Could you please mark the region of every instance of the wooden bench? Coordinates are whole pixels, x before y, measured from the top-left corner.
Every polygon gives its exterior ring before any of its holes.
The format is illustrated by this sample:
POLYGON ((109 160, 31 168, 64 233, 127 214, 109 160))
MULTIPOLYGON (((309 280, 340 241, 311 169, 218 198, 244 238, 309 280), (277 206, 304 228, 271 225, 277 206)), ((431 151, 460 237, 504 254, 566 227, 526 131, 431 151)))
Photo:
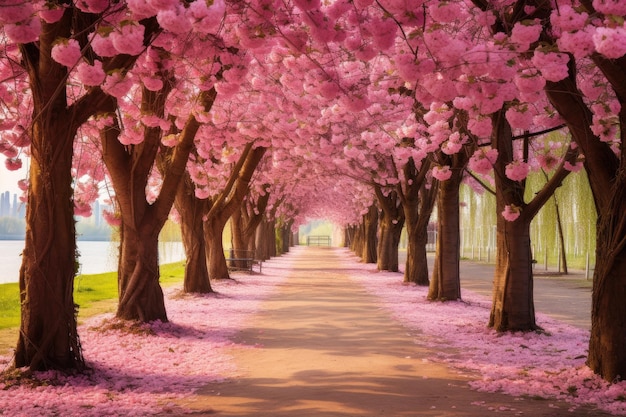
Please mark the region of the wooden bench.
POLYGON ((331 246, 331 236, 325 235, 309 235, 311 236, 307 236, 307 246, 331 246))
POLYGON ((262 260, 255 259, 254 252, 255 251, 239 250, 236 255, 234 249, 229 249, 225 251, 225 259, 228 265, 228 269, 232 271, 248 271, 250 274, 255 272, 255 267, 258 268, 258 273, 262 273, 262 260))

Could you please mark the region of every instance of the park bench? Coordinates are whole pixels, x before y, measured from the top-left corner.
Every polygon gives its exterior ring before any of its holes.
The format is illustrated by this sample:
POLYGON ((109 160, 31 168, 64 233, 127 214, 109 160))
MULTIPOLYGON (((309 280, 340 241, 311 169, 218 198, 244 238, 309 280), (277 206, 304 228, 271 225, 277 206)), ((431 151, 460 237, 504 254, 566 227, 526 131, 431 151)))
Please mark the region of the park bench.
POLYGON ((307 236, 307 246, 331 246, 331 236, 325 235, 311 235, 307 236))
POLYGON ((229 271, 246 271, 251 274, 255 272, 255 268, 258 269, 258 273, 262 273, 262 261, 255 258, 255 251, 241 250, 236 251, 232 248, 225 251, 225 257, 229 271))

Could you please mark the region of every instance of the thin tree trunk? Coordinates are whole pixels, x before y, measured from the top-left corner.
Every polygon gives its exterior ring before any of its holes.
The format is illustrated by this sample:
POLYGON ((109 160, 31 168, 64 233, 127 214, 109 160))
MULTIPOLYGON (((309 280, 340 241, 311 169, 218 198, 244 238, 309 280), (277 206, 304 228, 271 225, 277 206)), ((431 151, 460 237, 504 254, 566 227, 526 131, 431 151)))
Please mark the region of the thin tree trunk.
POLYGON ((463 169, 455 165, 465 165, 465 160, 454 164, 453 175, 448 180, 439 183, 437 202, 437 230, 436 251, 431 284, 429 290, 428 298, 432 300, 444 301, 449 300, 457 300, 461 298, 460 274, 460 241, 459 190, 462 179, 463 169))
POLYGON ((265 219, 257 226, 256 237, 256 245, 257 255, 259 259, 264 261, 270 259, 274 253, 272 248, 275 248, 275 240, 273 230, 273 223, 265 219))
POLYGON ((397 192, 391 191, 387 195, 383 195, 382 190, 376 185, 375 189, 377 200, 382 209, 382 214, 379 220, 378 263, 377 264, 378 270, 385 270, 395 272, 399 272, 398 261, 398 251, 401 234, 405 219, 403 209, 397 192))
MULTIPOLYGON (((412 191, 404 194, 402 205, 406 219, 407 231, 407 257, 404 275, 404 282, 411 282, 418 285, 429 286, 429 277, 426 246, 428 242, 428 226, 435 203, 439 185, 436 181, 427 189, 425 182, 421 181, 421 187, 416 190, 408 187, 412 191)), ((420 181, 416 176, 414 176, 414 181, 420 181)))
POLYGON ((226 221, 222 219, 213 218, 204 222, 204 234, 207 244, 208 272, 210 278, 215 280, 222 279, 230 279, 228 268, 226 261, 222 239, 224 229, 226 221))
POLYGON ((377 252, 378 242, 377 238, 378 222, 378 218, 379 216, 376 204, 372 204, 369 208, 367 213, 363 217, 363 226, 361 236, 361 257, 364 263, 377 263, 378 259, 377 252))

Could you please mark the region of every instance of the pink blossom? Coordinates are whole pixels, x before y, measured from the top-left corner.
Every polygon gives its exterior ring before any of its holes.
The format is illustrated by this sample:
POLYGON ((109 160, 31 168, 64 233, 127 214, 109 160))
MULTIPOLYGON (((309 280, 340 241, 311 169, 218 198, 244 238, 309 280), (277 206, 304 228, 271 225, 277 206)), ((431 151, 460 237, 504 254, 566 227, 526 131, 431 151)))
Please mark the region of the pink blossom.
POLYGON ((144 49, 143 40, 145 29, 144 25, 133 23, 122 24, 120 29, 111 33, 109 36, 113 45, 118 52, 122 54, 135 55, 139 55, 144 49))
POLYGON ((50 24, 58 22, 62 17, 65 11, 64 6, 56 5, 50 2, 46 2, 39 11, 38 13, 41 19, 50 24))
POLYGON ((545 78, 541 77, 539 73, 535 70, 527 69, 515 75, 514 82, 518 90, 523 93, 534 93, 540 91, 542 91, 546 83, 545 78))
POLYGON ((492 170, 495 163, 497 159, 498 153, 497 149, 493 148, 486 150, 484 148, 480 148, 475 151, 470 160, 468 164, 469 168, 479 174, 483 175, 487 174, 492 170))
POLYGON ((510 222, 514 221, 520 216, 521 208, 518 207, 512 204, 513 205, 506 205, 504 209, 501 213, 505 220, 510 221, 510 222))
POLYGON ((578 161, 574 164, 572 164, 568 161, 565 161, 564 164, 564 168, 567 170, 575 173, 580 171, 582 169, 583 165, 583 161, 578 161))
POLYGON ((446 165, 444 166, 434 166, 431 172, 433 177, 440 181, 445 181, 449 179, 452 175, 452 171, 450 170, 450 166, 446 165))
POLYGON ((0 24, 15 24, 24 22, 31 19, 34 13, 33 2, 29 2, 17 0, 6 0, 0 7, 0 24))
POLYGON ((542 25, 538 20, 534 20, 536 21, 530 22, 524 21, 515 23, 511 35, 511 41, 519 46, 519 50, 524 51, 528 49, 530 45, 538 40, 542 30, 542 25))
POLYGON ((210 7, 209 7, 206 2, 200 1, 196 1, 191 3, 186 11, 188 19, 192 22, 195 30, 201 33, 216 33, 225 15, 225 4, 223 0, 214 0, 210 7))
POLYGON ((108 36, 108 34, 98 33, 97 31, 94 35, 91 41, 91 46, 94 52, 101 57, 111 57, 117 55, 119 52, 113 44, 111 37, 108 36))
POLYGON ((143 0, 126 0, 127 7, 132 13, 133 19, 139 20, 154 16, 157 12, 157 9, 151 5, 149 1, 143 0))
POLYGON ((118 214, 105 209, 102 213, 102 216, 104 219, 110 226, 117 227, 121 225, 121 218, 118 214))
POLYGON ((491 119, 489 117, 473 116, 468 122, 468 128, 472 133, 480 138, 487 138, 491 136, 493 127, 491 119))
POLYGON ((108 94, 116 98, 120 98, 127 94, 133 84, 132 78, 128 74, 125 78, 124 75, 119 72, 114 72, 107 76, 102 86, 103 91, 108 94))
POLYGON ((466 138, 462 138, 458 132, 454 132, 449 138, 448 140, 444 142, 441 148, 443 153, 448 155, 452 155, 458 153, 462 149, 463 145, 466 141, 466 138))
POLYGON ((595 10, 606 15, 626 16, 626 5, 623 0, 593 0, 593 6, 595 10))
POLYGON ((148 77, 142 77, 141 81, 146 88, 151 91, 160 91, 163 87, 164 85, 162 80, 158 78, 148 77))
POLYGON ((316 10, 320 8, 320 1, 318 0, 294 0, 294 4, 302 11, 309 11, 316 10))
POLYGON ((514 181, 520 181, 525 179, 528 175, 530 171, 530 165, 523 161, 514 161, 506 165, 505 171, 505 175, 510 179, 514 181))
POLYGON ((182 6, 177 7, 166 10, 162 10, 157 13, 157 21, 162 28, 172 33, 179 34, 186 33, 191 30, 191 23, 188 19, 182 6))
POLYGON ((7 158, 5 161, 5 165, 8 170, 11 171, 16 171, 22 168, 22 160, 19 158, 7 158))
POLYGON ((591 27, 587 27, 581 30, 573 32, 563 32, 557 41, 557 44, 560 50, 564 52, 569 52, 579 59, 583 57, 591 55, 595 49, 593 38, 594 29, 591 27))
POLYGON ((536 50, 533 55, 532 62, 541 72, 543 76, 546 80, 556 82, 565 79, 568 75, 568 67, 569 57, 566 53, 550 52, 545 52, 536 50))
POLYGON ((433 2, 428 8, 429 13, 434 20, 441 23, 450 23, 460 19, 463 17, 462 13, 462 9, 457 2, 448 1, 450 2, 433 2))
POLYGON ((26 179, 20 179, 17 184, 19 189, 22 191, 27 191, 29 187, 29 181, 26 179))
POLYGON ((530 111, 527 106, 513 106, 507 110, 505 115, 507 120, 512 128, 527 130, 532 126, 534 116, 534 112, 530 111))
POLYGON ((111 0, 76 0, 75 3, 76 7, 80 10, 87 13, 95 13, 93 14, 101 13, 106 10, 109 6, 111 0))
POLYGON ((592 37, 597 52, 611 59, 615 59, 620 58, 626 54, 626 28, 624 26, 615 28, 603 27, 597 28, 592 37))
POLYGON ((210 191, 208 187, 195 187, 194 193, 196 198, 203 200, 209 198, 210 196, 210 191))
POLYGON ((177 135, 173 134, 168 134, 170 135, 164 135, 161 141, 164 146, 171 147, 176 146, 179 141, 177 135))
POLYGON ((83 217, 90 217, 93 213, 92 214, 91 204, 78 201, 74 200, 74 215, 80 216, 83 217))
POLYGON ((41 20, 38 18, 33 18, 28 21, 12 24, 6 24, 4 27, 4 31, 7 37, 12 41, 16 43, 29 43, 37 40, 41 31, 41 20))
POLYGON ((583 29, 585 26, 589 15, 585 12, 580 13, 571 6, 567 4, 560 4, 558 8, 554 8, 550 18, 553 26, 564 32, 571 32, 583 29))
POLYGON ((83 62, 79 63, 76 69, 77 71, 77 77, 80 82, 87 86, 96 86, 102 84, 106 78, 106 74, 104 72, 102 62, 96 59, 93 66, 88 64, 87 62, 83 62))
POLYGON ((69 68, 73 68, 77 63, 81 59, 82 55, 78 41, 74 39, 64 39, 55 43, 51 51, 51 56, 56 62, 69 68))

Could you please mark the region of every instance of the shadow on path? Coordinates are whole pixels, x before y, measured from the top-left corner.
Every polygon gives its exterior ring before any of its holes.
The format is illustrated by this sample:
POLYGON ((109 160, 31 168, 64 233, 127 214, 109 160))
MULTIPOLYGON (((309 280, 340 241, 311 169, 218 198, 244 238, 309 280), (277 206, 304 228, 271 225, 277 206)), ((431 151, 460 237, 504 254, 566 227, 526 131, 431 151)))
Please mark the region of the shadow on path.
POLYGON ((603 414, 595 410, 577 409, 569 412, 567 404, 549 400, 523 398, 473 391, 466 385, 472 376, 460 374, 429 360, 438 353, 416 345, 414 341, 420 335, 401 326, 376 304, 373 298, 349 279, 350 269, 341 266, 340 252, 327 249, 296 247, 287 255, 289 263, 281 262, 279 268, 291 268, 289 277, 270 298, 263 303, 260 311, 235 338, 237 345, 231 350, 241 374, 225 382, 208 384, 183 405, 193 410, 192 415, 235 417, 252 416, 256 417, 431 416, 483 416, 492 414, 518 416, 598 416, 603 414))

